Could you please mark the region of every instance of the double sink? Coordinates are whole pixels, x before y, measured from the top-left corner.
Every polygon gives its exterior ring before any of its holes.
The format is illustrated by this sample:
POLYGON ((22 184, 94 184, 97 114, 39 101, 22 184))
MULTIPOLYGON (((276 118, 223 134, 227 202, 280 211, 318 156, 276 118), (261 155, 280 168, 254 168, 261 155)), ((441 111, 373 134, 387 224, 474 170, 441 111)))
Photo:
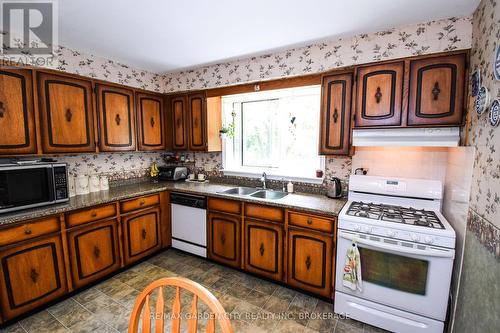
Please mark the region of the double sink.
POLYGON ((256 198, 275 200, 281 199, 289 194, 285 192, 269 190, 255 188, 247 187, 234 187, 219 193, 234 195, 243 196, 248 196, 256 198))

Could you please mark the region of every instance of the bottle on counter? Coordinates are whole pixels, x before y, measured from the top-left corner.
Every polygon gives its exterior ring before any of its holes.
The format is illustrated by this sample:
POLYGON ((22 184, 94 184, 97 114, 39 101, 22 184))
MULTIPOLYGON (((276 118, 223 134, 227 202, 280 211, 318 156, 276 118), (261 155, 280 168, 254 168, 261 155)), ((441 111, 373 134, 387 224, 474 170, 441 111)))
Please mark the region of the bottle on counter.
POLYGON ((290 179, 287 185, 287 192, 289 193, 293 193, 294 191, 294 186, 292 182, 291 181, 290 179))

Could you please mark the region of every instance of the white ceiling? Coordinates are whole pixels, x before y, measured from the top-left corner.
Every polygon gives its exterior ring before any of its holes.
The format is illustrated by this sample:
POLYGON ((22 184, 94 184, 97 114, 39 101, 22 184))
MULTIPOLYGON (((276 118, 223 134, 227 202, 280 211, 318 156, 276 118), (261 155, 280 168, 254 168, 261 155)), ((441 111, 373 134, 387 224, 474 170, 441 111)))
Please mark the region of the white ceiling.
POLYGON ((320 41, 359 33, 372 32, 391 27, 449 17, 470 15, 478 5, 478 0, 259 0, 73 0, 61 0, 59 4, 59 39, 61 45, 118 61, 134 67, 160 73, 195 67, 220 61, 265 53, 269 51, 302 45, 312 41, 320 41))

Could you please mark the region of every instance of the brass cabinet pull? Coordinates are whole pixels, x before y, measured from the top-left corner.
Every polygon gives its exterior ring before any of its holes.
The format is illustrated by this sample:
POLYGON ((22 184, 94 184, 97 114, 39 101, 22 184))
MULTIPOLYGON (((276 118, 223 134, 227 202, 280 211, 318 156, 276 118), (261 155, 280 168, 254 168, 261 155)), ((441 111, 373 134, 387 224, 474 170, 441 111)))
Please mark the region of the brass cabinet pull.
POLYGON ((145 240, 147 235, 147 233, 145 229, 142 229, 142 236, 143 240, 145 240))
POLYGON ((260 253, 260 255, 263 256, 264 252, 264 245, 262 242, 259 249, 260 253))
POLYGON ((91 217, 93 218, 97 217, 97 213, 94 211, 91 212, 91 217))
POLYGON ((155 123, 154 117, 151 117, 150 121, 151 125, 151 127, 154 127, 155 123))
POLYGON ((308 218, 307 220, 307 224, 310 225, 313 223, 312 218, 308 218))
POLYGON ((26 229, 25 230, 25 234, 28 235, 32 234, 32 230, 28 228, 26 229))
POLYGON ((334 111, 333 116, 334 123, 337 123, 338 117, 338 111, 335 107, 334 111))
POLYGON ((30 277, 34 284, 35 283, 36 283, 38 279, 39 275, 35 269, 33 267, 31 270, 30 277))
POLYGON ((99 258, 100 256, 100 250, 96 245, 94 248, 94 253, 93 251, 95 258, 99 258))
POLYGON ((145 203, 144 199, 143 201, 142 199, 139 203, 140 206, 143 206, 145 203))
POLYGON ((182 127, 181 126, 181 119, 177 118, 176 123, 178 128, 182 127))
POLYGON ((194 127, 198 127, 198 118, 195 118, 194 121, 194 127))
POLYGON ((120 115, 118 114, 116 114, 115 121, 118 127, 120 125, 121 121, 120 115))
POLYGON ((433 99, 436 100, 437 100, 441 91, 439 87, 439 82, 435 82, 434 86, 432 90, 433 99))
POLYGON ((66 111, 66 118, 68 122, 71 122, 73 114, 72 113, 71 109, 68 108, 66 111))
POLYGON ((380 103, 382 97, 381 88, 379 87, 377 87, 375 95, 376 102, 377 104, 380 103))
POLYGON ((4 116, 5 110, 4 103, 0 101, 0 118, 3 118, 4 116))
POLYGON ((224 234, 222 234, 221 237, 221 243, 224 244, 226 239, 224 234))
POLYGON ((310 256, 307 256, 305 264, 306 264, 307 271, 308 269, 309 271, 311 264, 311 260, 310 256))

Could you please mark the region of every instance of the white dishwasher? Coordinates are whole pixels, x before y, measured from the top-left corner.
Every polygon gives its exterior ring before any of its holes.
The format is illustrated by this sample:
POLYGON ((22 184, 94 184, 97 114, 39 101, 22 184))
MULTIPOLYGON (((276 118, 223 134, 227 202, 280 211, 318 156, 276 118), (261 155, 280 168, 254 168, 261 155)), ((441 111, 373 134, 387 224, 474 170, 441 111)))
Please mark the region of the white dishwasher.
POLYGON ((172 224, 172 247, 190 253, 203 257, 207 257, 206 209, 206 197, 200 196, 176 193, 170 193, 172 224))

